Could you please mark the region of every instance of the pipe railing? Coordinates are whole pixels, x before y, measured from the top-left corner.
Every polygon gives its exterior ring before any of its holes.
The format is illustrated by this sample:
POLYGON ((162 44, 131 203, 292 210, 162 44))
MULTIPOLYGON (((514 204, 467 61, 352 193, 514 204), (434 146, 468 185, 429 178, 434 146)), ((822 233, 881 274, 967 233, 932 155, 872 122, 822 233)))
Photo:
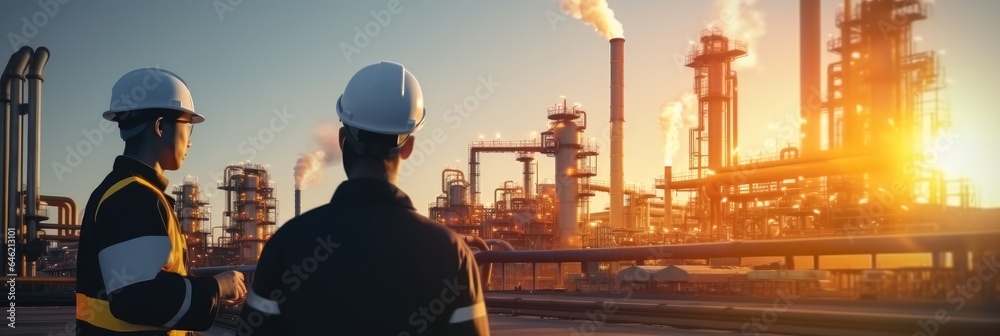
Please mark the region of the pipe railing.
POLYGON ((985 251, 997 248, 996 242, 1000 241, 1000 230, 989 231, 946 233, 834 237, 794 239, 771 241, 738 241, 711 243, 604 248, 558 250, 504 251, 484 251, 476 254, 477 263, 481 265, 489 263, 545 263, 619 261, 631 260, 635 261, 665 259, 705 259, 709 258, 829 255, 885 254, 894 253, 921 253, 985 251))

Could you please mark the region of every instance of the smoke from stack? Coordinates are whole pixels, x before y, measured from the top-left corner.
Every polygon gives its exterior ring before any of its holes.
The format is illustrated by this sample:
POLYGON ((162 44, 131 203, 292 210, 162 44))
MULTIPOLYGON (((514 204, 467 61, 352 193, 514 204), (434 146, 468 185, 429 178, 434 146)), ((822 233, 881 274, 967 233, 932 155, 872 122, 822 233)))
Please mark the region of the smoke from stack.
POLYGON ((323 162, 325 159, 325 153, 322 151, 315 151, 313 152, 303 154, 297 161, 294 169, 295 185, 295 190, 300 190, 305 187, 309 186, 322 179, 322 170, 323 162))
POLYGON ((588 25, 594 27, 597 32, 608 39, 623 37, 623 26, 615 17, 613 10, 611 10, 606 0, 560 0, 561 7, 567 14, 575 18, 583 21, 588 25))
POLYGON ((339 127, 332 123, 324 123, 317 126, 315 130, 315 137, 316 145, 320 148, 304 154, 298 158, 294 168, 295 189, 300 190, 321 181, 323 177, 322 168, 338 163, 342 157, 338 143, 338 133, 339 127))
POLYGON ((560 0, 561 7, 569 15, 584 22, 588 25, 594 27, 597 32, 609 40, 611 49, 611 95, 610 99, 611 147, 610 154, 611 158, 610 209, 610 223, 612 227, 621 228, 624 222, 624 183, 623 160, 624 86, 624 49, 623 26, 615 17, 606 0, 560 0))
POLYGON ((661 108, 661 112, 659 116, 659 122, 663 132, 664 152, 664 166, 675 166, 675 157, 682 146, 682 142, 686 144, 688 137, 682 137, 680 132, 689 127, 697 126, 697 109, 696 111, 697 96, 690 92, 685 92, 678 98, 668 103, 661 108))
MULTIPOLYGON (((716 0, 711 15, 716 19, 706 22, 706 27, 716 27, 722 30, 726 36, 746 42, 750 45, 754 45, 764 34, 766 30, 762 11, 758 10, 753 7, 757 0, 716 0)), ((664 153, 664 166, 679 166, 679 162, 674 162, 677 151, 688 146, 688 138, 680 133, 690 127, 694 127, 698 124, 697 107, 697 98, 692 92, 686 92, 676 99, 669 102, 661 108, 659 119, 660 126, 663 131, 664 153)), ((757 60, 757 48, 748 48, 747 55, 738 61, 732 63, 733 70, 739 70, 755 68, 757 60)), ((695 48, 701 45, 692 41, 691 43, 695 48)))
POLYGON ((727 37, 747 42, 749 49, 746 54, 739 62, 732 62, 732 68, 737 71, 756 67, 759 48, 753 48, 764 34, 766 30, 763 12, 753 7, 757 0, 717 0, 714 4, 713 15, 718 15, 716 20, 708 22, 707 27, 719 27, 727 37))
POLYGON ((304 154, 298 158, 294 168, 294 206, 295 216, 299 215, 301 211, 301 189, 322 181, 323 176, 323 172, 322 168, 338 163, 342 157, 338 142, 338 135, 339 127, 332 123, 324 123, 317 126, 315 130, 315 141, 319 149, 304 154))

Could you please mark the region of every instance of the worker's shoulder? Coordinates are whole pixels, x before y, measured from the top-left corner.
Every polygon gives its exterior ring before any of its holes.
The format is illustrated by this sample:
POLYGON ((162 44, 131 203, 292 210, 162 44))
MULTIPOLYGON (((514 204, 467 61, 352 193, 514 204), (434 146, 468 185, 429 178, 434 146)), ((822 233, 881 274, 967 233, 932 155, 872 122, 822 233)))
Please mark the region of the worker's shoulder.
POLYGON ((272 239, 295 239, 322 233, 336 232, 345 234, 349 232, 360 233, 371 231, 378 231, 387 236, 398 235, 413 237, 419 237, 421 241, 434 244, 442 244, 449 242, 455 244, 462 239, 455 233, 443 225, 411 209, 399 207, 388 207, 376 213, 359 213, 359 209, 347 207, 343 204, 336 204, 328 203, 308 211, 287 221, 277 230, 272 239))
POLYGON ((115 176, 118 174, 110 174, 105 179, 94 191, 91 199, 96 201, 101 208, 108 207, 128 207, 145 204, 158 204, 161 192, 136 181, 128 183, 119 183, 128 180, 128 176, 115 176))
POLYGON ((328 203, 321 206, 307 211, 290 219, 279 227, 271 237, 268 243, 275 244, 280 243, 286 240, 290 240, 294 241, 301 236, 314 234, 317 230, 330 229, 330 224, 336 222, 336 217, 328 203))
POLYGON ((458 236, 456 233, 442 224, 414 211, 411 210, 410 213, 413 219, 413 224, 415 224, 415 228, 423 230, 437 233, 447 237, 457 238, 458 236))
POLYGON ((427 251, 436 250, 450 255, 460 251, 466 246, 463 237, 458 234, 444 225, 423 215, 411 210, 412 222, 408 222, 399 230, 399 234, 408 237, 420 237, 417 239, 410 240, 415 244, 414 248, 427 251))

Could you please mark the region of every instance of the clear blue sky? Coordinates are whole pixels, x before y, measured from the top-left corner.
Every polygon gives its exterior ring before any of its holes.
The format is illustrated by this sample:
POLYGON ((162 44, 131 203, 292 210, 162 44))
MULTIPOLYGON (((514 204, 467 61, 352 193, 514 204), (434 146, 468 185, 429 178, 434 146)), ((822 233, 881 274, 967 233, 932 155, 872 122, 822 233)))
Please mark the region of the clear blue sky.
MULTIPOLYGON (((209 119, 195 128, 194 144, 182 171, 166 173, 173 185, 187 175, 197 176, 213 195, 213 225, 220 225, 224 198, 213 185, 226 164, 248 161, 270 165, 280 201, 279 223, 292 216, 292 169, 299 155, 314 148, 313 134, 316 124, 337 121, 333 105, 352 74, 366 64, 386 59, 404 63, 421 81, 429 115, 423 132, 417 135, 428 139, 432 130, 442 129, 447 139, 424 149, 426 158, 401 184, 422 213, 440 192, 440 172, 446 165, 467 170, 467 142, 480 138, 520 139, 545 127, 545 109, 564 95, 588 109, 591 125, 587 137, 600 137, 608 119, 608 46, 606 40, 579 21, 562 16, 556 1, 404 1, 383 27, 370 12, 385 10, 390 1, 232 1, 237 6, 220 13, 211 1, 68 1, 50 15, 35 1, 6 1, 0 4, 0 31, 6 35, 4 47, 12 53, 11 34, 23 35, 31 46, 47 46, 53 53, 45 72, 41 193, 70 196, 82 206, 123 148, 115 129, 96 142, 113 83, 124 73, 137 67, 158 66, 179 73, 193 89, 196 109, 209 119), (490 77, 501 84, 459 125, 444 118, 445 111, 472 94, 482 80, 490 77), (376 34, 347 59, 342 44, 355 44, 356 28, 363 30, 367 24, 376 34), (67 161, 68 149, 88 149, 85 142, 94 148, 78 162, 67 161), (295 116, 287 124, 271 122, 276 109, 295 116), (256 148, 247 139, 262 135, 270 140, 256 148), (25 30, 23 19, 40 23, 36 32, 25 30), (65 164, 73 170, 56 176, 55 164, 65 164), (281 129, 268 138, 271 124, 281 129)), ((945 165, 951 172, 975 178, 984 197, 983 206, 1000 206, 997 152, 984 145, 1000 143, 1000 116, 989 101, 1000 71, 995 61, 999 49, 993 41, 1000 25, 995 19, 1000 3, 990 0, 936 2, 929 20, 916 25, 917 49, 945 49, 944 64, 952 85, 943 95, 950 103, 958 141, 943 156, 961 163, 945 165)), ((720 16, 710 1, 611 1, 626 36, 626 179, 650 186, 653 178, 662 174, 662 143, 658 117, 661 108, 691 87, 691 71, 674 63, 707 21, 720 16)), ((762 13, 766 32, 749 46, 759 54, 756 67, 741 72, 741 140, 746 151, 760 148, 775 134, 766 127, 798 112, 798 2, 787 0, 759 0, 752 7, 762 13)), ((519 166, 512 155, 497 155, 484 159, 482 189, 490 191, 505 180, 519 180, 519 166)), ((340 165, 326 168, 324 181, 303 191, 304 209, 325 203, 345 176, 340 165)), ((831 16, 839 1, 823 0, 823 35, 834 32, 831 16)), ((609 180, 606 144, 599 162, 599 180, 609 180)), ((553 177, 551 159, 540 159, 541 178, 553 177)), ((606 205, 607 197, 595 197, 593 210, 606 205)), ((835 58, 824 52, 824 65, 835 58)))

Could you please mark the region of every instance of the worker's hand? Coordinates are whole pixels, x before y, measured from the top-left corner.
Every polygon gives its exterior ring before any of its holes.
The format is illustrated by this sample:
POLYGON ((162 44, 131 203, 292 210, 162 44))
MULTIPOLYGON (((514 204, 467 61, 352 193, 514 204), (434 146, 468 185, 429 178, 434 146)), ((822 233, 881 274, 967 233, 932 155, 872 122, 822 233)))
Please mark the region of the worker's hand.
POLYGON ((221 300, 238 301, 244 299, 247 293, 247 289, 244 280, 244 276, 242 272, 231 270, 216 275, 213 277, 217 280, 219 287, 219 295, 221 300))

